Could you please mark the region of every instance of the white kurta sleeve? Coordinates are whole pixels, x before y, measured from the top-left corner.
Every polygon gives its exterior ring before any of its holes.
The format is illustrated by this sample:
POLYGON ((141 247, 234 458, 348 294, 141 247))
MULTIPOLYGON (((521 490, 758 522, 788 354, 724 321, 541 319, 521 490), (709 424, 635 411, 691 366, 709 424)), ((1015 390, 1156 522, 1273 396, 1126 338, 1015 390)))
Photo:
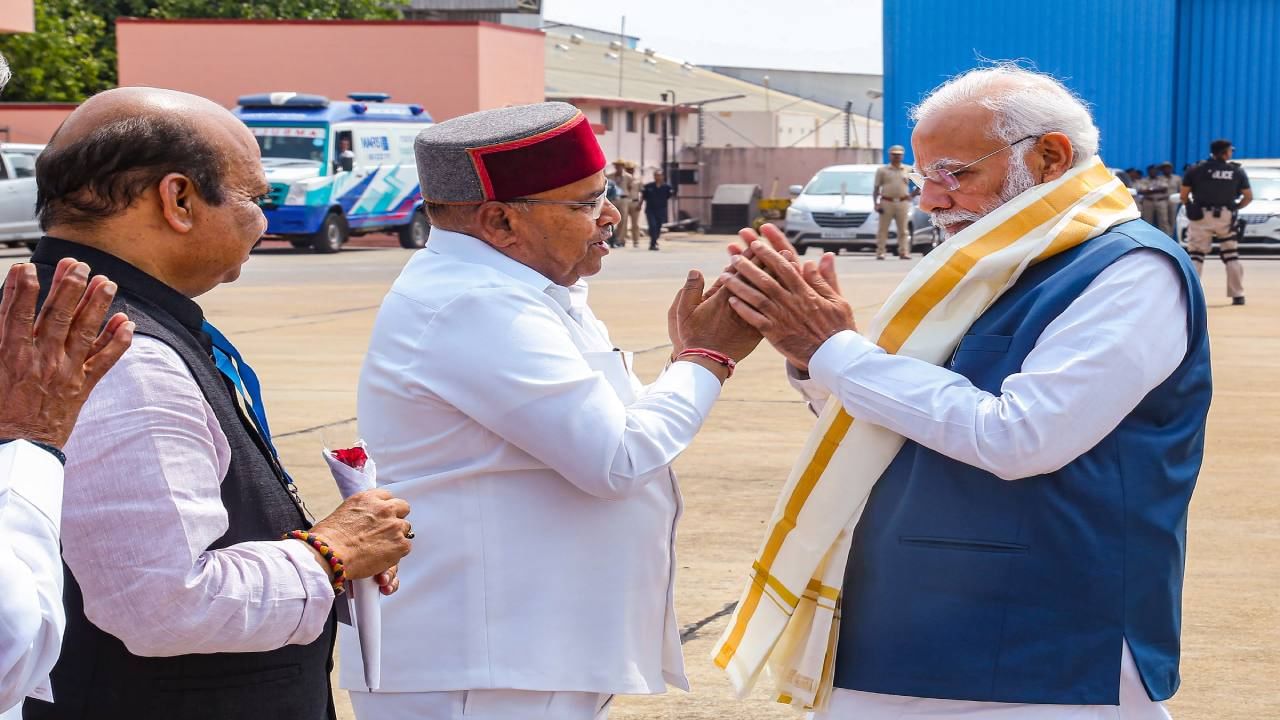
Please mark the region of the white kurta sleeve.
POLYGON ((1004 380, 998 395, 978 389, 961 374, 914 358, 888 354, 858 334, 847 330, 828 339, 811 358, 809 369, 813 379, 830 390, 853 417, 878 424, 945 455, 1011 480, 1055 471, 1086 452, 1114 430, 1149 392, 1166 379, 1180 364, 1187 350, 1188 303, 1182 277, 1172 262, 1156 250, 1136 250, 1109 266, 1046 328, 1018 371, 1004 380))
POLYGON ((434 393, 493 432, 536 458, 585 492, 609 500, 629 496, 655 478, 664 477, 667 466, 688 447, 721 392, 720 381, 706 369, 688 362, 675 362, 630 405, 624 405, 607 381, 592 371, 559 318, 549 307, 512 288, 485 288, 464 293, 434 314, 415 346, 420 350, 413 373, 434 393))
POLYGON ((0 593, 0 712, 20 703, 23 698, 45 682, 58 657, 65 624, 65 616, 62 599, 63 575, 59 544, 59 532, 63 486, 63 467, 53 455, 26 442, 16 441, 0 446, 0 572, 3 578, 0 593))
POLYGON ((215 417, 190 373, 174 351, 153 338, 139 337, 89 397, 68 445, 67 488, 63 519, 65 561, 83 590, 86 618, 123 641, 131 652, 147 657, 196 653, 265 651, 313 641, 323 631, 334 595, 327 575, 304 544, 294 541, 246 542, 215 550, 206 549, 228 530, 228 517, 219 492, 229 463, 229 448, 215 417))

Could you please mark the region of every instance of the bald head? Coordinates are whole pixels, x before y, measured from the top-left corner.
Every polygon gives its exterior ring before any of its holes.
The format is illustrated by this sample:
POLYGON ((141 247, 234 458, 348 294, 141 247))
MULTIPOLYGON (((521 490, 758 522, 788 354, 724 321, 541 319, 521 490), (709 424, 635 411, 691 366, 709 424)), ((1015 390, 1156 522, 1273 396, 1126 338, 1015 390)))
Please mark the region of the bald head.
POLYGON ((88 99, 69 115, 50 142, 49 147, 55 148, 78 141, 98 127, 125 119, 154 121, 164 118, 180 118, 202 133, 222 134, 239 130, 247 133, 245 127, 227 110, 206 98, 174 90, 144 87, 123 87, 105 91, 88 99))
POLYGON ((119 88, 91 97, 69 116, 36 161, 37 207, 42 227, 51 235, 89 245, 122 258, 187 295, 195 296, 238 276, 240 266, 267 226, 255 199, 268 191, 257 142, 250 130, 224 108, 204 98, 182 92, 150 88, 119 88))
POLYGON ((171 90, 133 87, 108 90, 87 100, 66 119, 37 161, 37 207, 44 229, 60 225, 87 226, 105 220, 127 209, 151 186, 167 173, 180 173, 190 178, 204 198, 215 205, 221 202, 223 181, 228 163, 257 147, 251 132, 227 110, 202 97, 171 90))

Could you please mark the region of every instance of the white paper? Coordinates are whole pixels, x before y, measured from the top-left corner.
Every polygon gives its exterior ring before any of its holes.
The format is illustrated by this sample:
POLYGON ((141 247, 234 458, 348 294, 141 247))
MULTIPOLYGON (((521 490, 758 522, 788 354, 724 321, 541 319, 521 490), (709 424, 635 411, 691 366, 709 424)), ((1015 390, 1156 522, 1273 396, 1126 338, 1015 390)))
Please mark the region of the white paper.
MULTIPOLYGON (((353 628, 357 635, 366 686, 370 691, 380 689, 380 656, 381 624, 380 591, 373 578, 364 578, 348 582, 350 591, 344 600, 350 604, 350 614, 353 628)), ((362 491, 372 489, 376 486, 376 466, 372 458, 368 459, 362 471, 348 466, 336 459, 328 448, 323 448, 323 455, 344 499, 362 491)))

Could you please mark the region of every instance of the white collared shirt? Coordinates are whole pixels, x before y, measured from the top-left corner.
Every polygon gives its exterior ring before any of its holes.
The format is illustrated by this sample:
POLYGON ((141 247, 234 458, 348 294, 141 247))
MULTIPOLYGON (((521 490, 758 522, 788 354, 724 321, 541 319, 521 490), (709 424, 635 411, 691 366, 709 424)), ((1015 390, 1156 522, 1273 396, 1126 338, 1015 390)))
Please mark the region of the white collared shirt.
MULTIPOLYGON (((1137 249, 1109 266, 1044 330, 1018 372, 1005 379, 998 395, 978 389, 966 378, 946 368, 909 357, 888 354, 857 333, 848 330, 830 338, 810 359, 811 380, 790 379, 818 411, 832 395, 857 419, 882 425, 935 451, 1013 481, 1055 471, 1086 452, 1114 430, 1139 402, 1177 368, 1187 351, 1187 298, 1178 268, 1159 251, 1137 249)), ((821 720, 974 717, 1008 720, 1165 720, 1168 716, 1162 703, 1150 700, 1125 642, 1121 646, 1120 707, 1037 705, 912 698, 836 689, 829 712, 814 715, 821 720)))
MULTIPOLYGON (((359 384, 359 429, 378 465, 378 484, 411 503, 417 550, 400 563, 400 591, 384 600, 380 689, 397 693, 493 688, 610 693, 658 693, 669 683, 687 689, 673 608, 674 528, 681 506, 670 464, 692 441, 721 391, 714 374, 691 363, 675 362, 653 385, 642 387, 585 303, 586 283, 566 289, 472 237, 433 228, 429 244, 409 261, 380 308, 359 384)), ((342 643, 343 687, 363 689, 350 644, 342 643)))
POLYGON ((57 660, 65 626, 65 613, 62 600, 63 570, 60 556, 59 537, 63 484, 63 468, 53 455, 24 441, 14 441, 0 446, 0 718, 20 718, 22 700, 30 693, 48 700, 48 674, 57 660))

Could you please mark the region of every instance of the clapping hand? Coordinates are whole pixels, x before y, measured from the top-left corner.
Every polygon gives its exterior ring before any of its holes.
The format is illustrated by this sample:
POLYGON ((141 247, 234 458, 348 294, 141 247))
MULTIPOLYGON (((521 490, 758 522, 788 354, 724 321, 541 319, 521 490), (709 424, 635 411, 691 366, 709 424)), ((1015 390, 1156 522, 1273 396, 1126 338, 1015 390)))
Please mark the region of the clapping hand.
POLYGON ((761 332, 765 338, 797 368, 804 370, 813 354, 828 338, 843 330, 856 329, 851 307, 841 295, 835 270, 834 254, 825 254, 819 262, 799 263, 794 250, 775 226, 765 225, 762 229, 767 242, 748 229, 740 233, 747 247, 730 247, 731 265, 717 282, 717 289, 722 288, 730 293, 729 306, 746 322, 761 332))
POLYGON ((35 266, 28 263, 12 265, 6 278, 0 309, 0 439, 23 439, 60 448, 66 443, 81 409, 91 391, 131 345, 134 324, 119 312, 103 323, 116 293, 116 285, 103 276, 90 277, 89 265, 66 258, 58 264, 47 300, 37 315, 36 307, 40 290, 35 266))
MULTIPOLYGON (((752 352, 762 339, 761 334, 730 309, 728 293, 706 292, 703 274, 693 269, 673 301, 668 314, 668 328, 674 357, 687 348, 698 347, 722 353, 739 362, 752 352)), ((720 376, 721 369, 707 367, 720 376)), ((693 360, 699 364, 706 364, 699 360, 693 360)))

